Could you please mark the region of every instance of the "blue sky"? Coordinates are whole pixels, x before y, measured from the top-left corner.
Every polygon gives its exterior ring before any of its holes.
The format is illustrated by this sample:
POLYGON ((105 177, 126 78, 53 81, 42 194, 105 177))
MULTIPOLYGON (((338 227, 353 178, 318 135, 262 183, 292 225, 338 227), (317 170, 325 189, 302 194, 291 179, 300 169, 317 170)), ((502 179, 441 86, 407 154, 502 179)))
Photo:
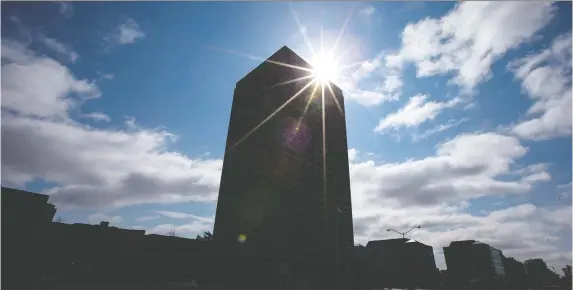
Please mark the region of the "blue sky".
POLYGON ((356 243, 391 237, 386 228, 405 229, 420 224, 422 228, 413 232, 413 237, 438 249, 457 239, 479 239, 503 250, 505 254, 519 259, 540 257, 557 266, 571 262, 571 3, 476 2, 396 3, 254 2, 150 2, 46 3, 2 3, 2 185, 47 193, 58 207, 58 216, 68 222, 98 222, 105 219, 120 227, 145 229, 153 233, 165 233, 173 228, 181 236, 193 236, 212 227, 234 83, 285 44, 310 62, 317 63, 311 50, 336 47, 338 73, 333 81, 344 89, 356 243))

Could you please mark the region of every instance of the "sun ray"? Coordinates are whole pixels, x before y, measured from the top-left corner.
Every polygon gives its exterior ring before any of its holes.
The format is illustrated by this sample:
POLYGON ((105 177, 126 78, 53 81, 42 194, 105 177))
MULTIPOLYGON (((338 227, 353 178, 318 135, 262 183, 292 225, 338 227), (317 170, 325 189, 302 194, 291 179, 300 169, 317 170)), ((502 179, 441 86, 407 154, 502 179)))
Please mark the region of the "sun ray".
POLYGON ((315 52, 307 36, 306 31, 305 32, 303 26, 300 22, 297 15, 293 8, 291 3, 289 3, 289 8, 292 15, 297 25, 299 31, 303 37, 303 38, 311 53, 313 58, 316 56, 315 52))
POLYGON ((296 130, 298 130, 307 112, 311 102, 314 97, 314 96, 319 85, 319 84, 315 82, 314 88, 310 96, 310 97, 305 106, 305 108, 302 115, 299 120, 296 127, 296 130))
POLYGON ((335 103, 337 107, 337 108, 342 115, 344 115, 344 113, 341 107, 339 102, 338 101, 330 83, 327 83, 327 86, 335 103))
POLYGON ((350 19, 354 9, 354 6, 350 11, 343 24, 343 26, 342 26, 336 41, 332 48, 331 53, 333 53, 334 54, 342 37, 344 33, 348 23, 350 19))
MULTIPOLYGON (((342 59, 352 50, 351 48, 343 50, 342 52, 336 55, 335 56, 335 61, 340 64, 342 63, 342 59)), ((341 71, 341 67, 339 67, 340 72, 341 71)), ((352 43, 351 46, 353 46, 352 43)), ((346 67, 346 65, 343 66, 346 67)))
POLYGON ((340 70, 343 70, 351 68, 357 66, 361 65, 365 62, 368 60, 366 60, 364 61, 354 62, 349 64, 343 65, 340 67, 340 70))
POLYGON ((359 62, 358 62, 342 65, 342 61, 355 47, 360 46, 355 42, 350 42, 349 46, 348 48, 343 50, 341 53, 337 54, 336 59, 336 61, 340 64, 339 69, 341 71, 354 66, 362 64, 365 61, 359 62))
POLYGON ((327 197, 327 190, 326 186, 327 182, 326 159, 326 137, 325 114, 325 109, 324 90, 324 86, 321 86, 321 90, 322 92, 321 96, 322 112, 322 144, 323 178, 323 190, 324 206, 324 210, 325 226, 328 226, 327 197))
POLYGON ((321 23, 320 34, 320 52, 323 53, 324 51, 324 35, 323 26, 321 23))
POLYGON ((302 93, 311 85, 315 82, 314 81, 314 80, 310 81, 302 88, 278 108, 266 118, 252 129, 243 137, 230 148, 231 150, 233 149, 245 140, 253 133, 279 112, 286 106, 302 93))
POLYGON ((312 69, 294 65, 277 61, 271 60, 240 52, 225 49, 213 46, 208 46, 208 48, 222 52, 235 55, 242 56, 248 58, 252 60, 256 60, 271 63, 277 65, 295 69, 302 70, 300 71, 312 72, 312 69))
POLYGON ((290 80, 273 85, 271 88, 275 87, 292 83, 300 81, 311 78, 314 76, 311 74, 304 76, 290 80))
POLYGON ((312 72, 312 69, 299 66, 294 65, 272 60, 267 59, 263 61, 282 66, 286 67, 300 70, 308 72, 312 72))

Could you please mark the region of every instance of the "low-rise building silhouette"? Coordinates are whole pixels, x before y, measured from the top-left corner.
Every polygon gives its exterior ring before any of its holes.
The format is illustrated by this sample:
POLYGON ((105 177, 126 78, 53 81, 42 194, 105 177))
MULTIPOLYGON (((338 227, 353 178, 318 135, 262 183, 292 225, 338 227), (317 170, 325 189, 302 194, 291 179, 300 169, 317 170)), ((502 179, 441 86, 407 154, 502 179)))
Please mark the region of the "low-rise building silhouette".
POLYGON ((524 263, 521 262, 511 257, 503 257, 503 265, 505 270, 506 276, 505 274, 506 284, 507 290, 521 290, 527 288, 527 275, 524 263))
MULTIPOLYGON (((172 281, 196 281, 200 284, 225 284, 229 287, 252 285, 270 285, 280 279, 275 270, 260 263, 251 262, 243 257, 229 256, 208 238, 189 239, 172 235, 147 234, 144 230, 125 229, 112 226, 107 222, 90 224, 51 222, 56 210, 45 195, 2 187, 2 262, 4 266, 2 272, 2 286, 6 289, 31 289, 21 283, 46 284, 45 277, 65 283, 155 283, 162 284, 172 281), (224 282, 221 276, 223 270, 230 274, 224 282), (251 263, 250 267, 245 267, 245 263, 251 263)), ((550 270, 542 259, 532 259, 522 263, 512 258, 505 258, 500 251, 488 245, 473 240, 452 242, 444 251, 448 270, 439 272, 436 267, 432 247, 416 241, 406 239, 372 240, 365 246, 352 247, 345 258, 345 271, 340 271, 338 279, 339 289, 356 289, 361 290, 388 287, 400 288, 451 289, 489 289, 522 290, 528 288, 539 289, 543 287, 559 285, 570 287, 571 267, 565 267, 566 279, 560 279, 557 274, 550 270)), ((289 268, 281 268, 281 273, 293 272, 299 277, 308 276, 309 282, 315 272, 304 272, 311 266, 300 263, 289 268)))
POLYGON ((527 273, 528 285, 534 288, 544 288, 548 286, 555 285, 559 283, 559 276, 548 268, 546 262, 542 259, 536 258, 534 259, 529 259, 524 262, 525 268, 527 273))
POLYGON ((505 289, 504 283, 505 281, 505 269, 503 265, 503 256, 501 251, 490 246, 490 245, 473 240, 466 240, 464 241, 452 241, 448 247, 444 247, 444 254, 448 270, 449 277, 451 277, 454 287, 458 288, 481 289, 505 289))
POLYGON ((2 259, 3 265, 10 265, 3 267, 2 278, 3 284, 21 280, 31 276, 39 276, 45 269, 49 267, 49 260, 45 257, 50 250, 49 245, 45 242, 50 233, 50 229, 53 218, 56 212, 55 205, 48 203, 49 196, 41 194, 9 188, 1 187, 2 219, 2 226, 1 230, 2 238, 2 259))
POLYGON ((411 287, 434 288, 439 285, 439 274, 435 262, 433 248, 420 242, 403 238, 398 239, 378 240, 368 242, 366 247, 368 270, 368 278, 371 287, 411 287))
POLYGON ((25 191, 2 187, 2 262, 5 266, 2 270, 2 286, 10 288, 16 286, 21 290, 23 283, 44 284, 48 281, 60 281, 84 283, 133 282, 163 282, 184 279, 188 277, 208 279, 216 268, 210 266, 215 258, 208 242, 192 239, 152 234, 146 235, 145 230, 126 229, 110 226, 108 222, 93 225, 91 224, 51 222, 56 212, 55 206, 47 202, 50 196, 25 191))

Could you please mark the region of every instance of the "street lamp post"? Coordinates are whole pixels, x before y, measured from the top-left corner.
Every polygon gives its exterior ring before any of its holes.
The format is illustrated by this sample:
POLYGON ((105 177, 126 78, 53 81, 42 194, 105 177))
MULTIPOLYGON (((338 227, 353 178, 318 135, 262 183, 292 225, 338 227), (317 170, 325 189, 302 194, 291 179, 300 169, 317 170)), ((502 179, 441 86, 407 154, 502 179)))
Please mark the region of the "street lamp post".
POLYGON ((405 232, 400 232, 396 230, 392 229, 388 229, 385 231, 391 231, 397 233, 401 235, 404 240, 405 236, 405 235, 412 231, 412 230, 421 228, 421 226, 416 226, 414 227, 413 227, 407 231, 405 232))
POLYGON ((400 234, 402 237, 402 239, 405 239, 405 236, 412 231, 412 230, 421 228, 421 226, 416 226, 414 227, 413 227, 407 231, 405 232, 400 232, 396 230, 392 229, 388 229, 385 231, 391 232, 389 231, 394 232, 400 234))

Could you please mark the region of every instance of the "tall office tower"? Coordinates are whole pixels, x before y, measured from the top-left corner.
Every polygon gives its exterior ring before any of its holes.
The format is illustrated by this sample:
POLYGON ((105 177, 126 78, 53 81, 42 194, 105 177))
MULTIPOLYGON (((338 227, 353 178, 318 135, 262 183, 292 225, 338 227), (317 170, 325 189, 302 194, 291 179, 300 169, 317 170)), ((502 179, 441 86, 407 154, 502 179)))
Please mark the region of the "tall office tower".
POLYGON ((345 116, 342 91, 331 83, 333 95, 328 87, 324 87, 324 107, 322 103, 322 85, 310 83, 312 77, 292 82, 311 73, 291 67, 293 66, 310 68, 309 64, 291 50, 286 45, 239 81, 235 88, 228 133, 214 227, 214 241, 231 249, 247 252, 249 256, 255 256, 290 262, 332 263, 343 259, 344 249, 353 247, 353 229, 345 116))

